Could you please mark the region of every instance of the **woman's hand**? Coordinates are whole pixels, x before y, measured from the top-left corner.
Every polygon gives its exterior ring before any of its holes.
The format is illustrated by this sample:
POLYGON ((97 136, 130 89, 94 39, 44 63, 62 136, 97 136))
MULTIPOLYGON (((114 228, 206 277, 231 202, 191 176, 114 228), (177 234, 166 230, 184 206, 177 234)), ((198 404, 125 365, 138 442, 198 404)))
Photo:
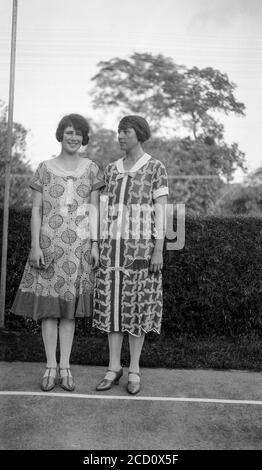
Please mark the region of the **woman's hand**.
POLYGON ((93 242, 92 244, 91 251, 91 261, 92 267, 93 269, 97 269, 99 264, 99 253, 98 244, 97 242, 93 242))
POLYGON ((163 256, 162 249, 156 249, 156 247, 153 251, 153 252, 150 263, 149 270, 151 272, 156 272, 154 273, 161 271, 163 267, 163 256))
POLYGON ((40 266, 40 261, 44 266, 44 256, 42 251, 40 247, 38 246, 33 246, 31 249, 29 258, 29 262, 31 266, 35 268, 39 268, 40 266))

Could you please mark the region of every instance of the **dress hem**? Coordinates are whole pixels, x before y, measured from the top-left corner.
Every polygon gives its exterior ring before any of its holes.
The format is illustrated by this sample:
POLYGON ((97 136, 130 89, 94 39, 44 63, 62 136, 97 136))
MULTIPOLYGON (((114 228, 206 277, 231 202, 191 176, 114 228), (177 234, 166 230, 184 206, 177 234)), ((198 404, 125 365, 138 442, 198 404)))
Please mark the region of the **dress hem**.
POLYGON ((14 302, 10 310, 13 314, 34 319, 36 321, 51 318, 60 318, 71 319, 89 317, 93 314, 93 293, 84 294, 80 294, 72 303, 58 297, 37 296, 30 292, 24 292, 19 287, 14 302))
MULTIPOLYGON (((137 335, 133 333, 126 329, 119 331, 109 331, 96 325, 92 325, 93 328, 96 328, 108 334, 111 333, 124 333, 126 332, 132 335, 133 336, 137 337, 141 337, 141 333, 140 335, 137 335)), ((154 329, 156 328, 151 328, 151 329, 146 331, 142 328, 141 327, 141 331, 146 334, 152 332, 159 334, 160 334, 160 330, 154 329)))

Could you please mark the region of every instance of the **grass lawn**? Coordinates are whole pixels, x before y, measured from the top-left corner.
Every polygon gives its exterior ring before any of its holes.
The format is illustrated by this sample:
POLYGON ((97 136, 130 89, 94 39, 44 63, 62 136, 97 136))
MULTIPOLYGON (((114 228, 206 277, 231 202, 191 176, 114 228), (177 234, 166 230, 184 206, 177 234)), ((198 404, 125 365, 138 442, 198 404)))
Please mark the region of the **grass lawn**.
MULTIPOLYGON (((241 369, 262 371, 262 339, 255 337, 240 337, 236 338, 222 337, 214 337, 210 338, 204 337, 185 337, 169 336, 163 331, 161 335, 147 334, 140 362, 142 367, 181 368, 241 369)), ((0 361, 7 361, 45 362, 45 357, 41 333, 32 334, 27 331, 16 331, 0 330, 0 361)), ((108 360, 107 335, 75 335, 71 358, 71 364, 94 365, 107 366, 108 360)), ((125 335, 122 352, 122 366, 127 366, 129 362, 128 341, 125 335)))

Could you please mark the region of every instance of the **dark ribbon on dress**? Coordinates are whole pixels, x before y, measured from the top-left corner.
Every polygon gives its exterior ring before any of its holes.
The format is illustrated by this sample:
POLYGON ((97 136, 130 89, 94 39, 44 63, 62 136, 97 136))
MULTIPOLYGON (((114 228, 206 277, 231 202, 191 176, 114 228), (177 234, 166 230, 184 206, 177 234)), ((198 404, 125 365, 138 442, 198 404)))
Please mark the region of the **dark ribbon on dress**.
POLYGON ((124 173, 120 173, 117 175, 117 179, 121 179, 125 177, 126 176, 133 178, 136 174, 136 172, 122 172, 124 173))

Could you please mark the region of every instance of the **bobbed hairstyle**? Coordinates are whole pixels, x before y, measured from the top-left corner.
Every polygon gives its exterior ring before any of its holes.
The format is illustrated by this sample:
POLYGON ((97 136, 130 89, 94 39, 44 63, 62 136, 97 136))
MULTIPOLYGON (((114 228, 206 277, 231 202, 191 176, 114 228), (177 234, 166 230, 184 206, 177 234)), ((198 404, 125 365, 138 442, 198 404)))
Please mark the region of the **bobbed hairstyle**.
POLYGON ((138 141, 142 143, 149 139, 150 137, 150 128, 148 122, 143 117, 136 115, 128 115, 124 117, 123 117, 120 122, 118 128, 118 132, 119 132, 128 128, 133 128, 135 131, 138 141))
POLYGON ((56 132, 56 138, 58 142, 62 142, 64 134, 64 131, 67 127, 72 126, 76 131, 80 131, 82 135, 83 139, 82 145, 84 146, 88 144, 89 138, 88 134, 90 130, 90 127, 86 119, 82 116, 78 114, 70 114, 65 116, 60 120, 56 132))

